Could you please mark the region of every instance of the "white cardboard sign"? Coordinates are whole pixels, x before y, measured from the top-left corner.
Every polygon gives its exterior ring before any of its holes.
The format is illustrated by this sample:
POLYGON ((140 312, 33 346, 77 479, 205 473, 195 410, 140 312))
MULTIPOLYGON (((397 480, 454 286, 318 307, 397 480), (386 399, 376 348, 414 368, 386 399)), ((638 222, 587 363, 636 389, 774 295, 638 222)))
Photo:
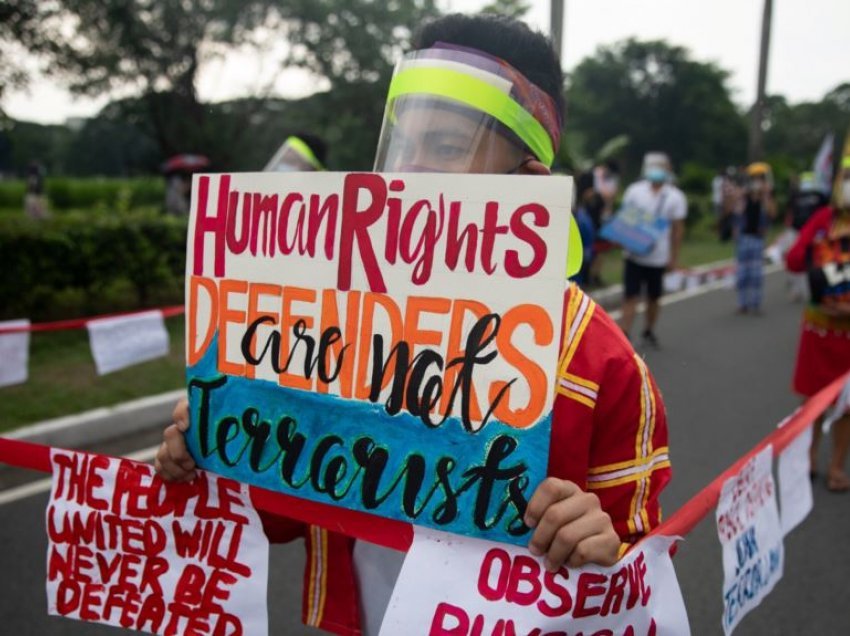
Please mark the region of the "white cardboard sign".
MULTIPOLYGON (((0 334, 0 386, 8 386, 25 382, 28 378, 28 359, 30 335, 28 331, 14 333, 0 334)), ((30 327, 30 321, 26 319, 0 322, 0 328, 9 328, 30 327)))
POLYGON ((52 448, 53 481, 46 514, 48 540, 46 588, 49 614, 158 634, 183 634, 227 636, 268 634, 266 600, 268 565, 268 543, 246 485, 203 472, 190 484, 164 484, 147 464, 52 448))
POLYGON ((810 425, 792 442, 780 454, 778 462, 778 474, 780 490, 780 499, 781 519, 783 535, 787 534, 807 517, 813 506, 813 499, 810 475, 810 463, 809 450, 812 441, 813 427, 810 425))
POLYGON ((730 478, 724 483, 716 511, 718 534, 722 546, 724 574, 723 597, 724 608, 722 622, 725 634, 729 635, 748 612, 755 608, 770 592, 782 576, 784 563, 783 535, 778 513, 772 469, 772 446, 768 445, 745 465, 736 476, 730 478))
POLYGON ((126 316, 120 316, 98 319, 87 322, 91 348, 98 374, 102 375, 128 367, 135 364, 167 355, 169 350, 169 338, 161 311, 154 310, 126 316))
POLYGON ((676 538, 652 537, 643 542, 612 567, 588 566, 551 573, 545 572, 542 559, 534 557, 525 548, 416 528, 413 545, 406 558, 381 628, 380 636, 410 633, 411 626, 417 626, 417 633, 433 636, 464 636, 476 634, 531 634, 537 636, 561 636, 577 634, 614 634, 687 636, 690 632, 683 601, 668 550, 676 538))

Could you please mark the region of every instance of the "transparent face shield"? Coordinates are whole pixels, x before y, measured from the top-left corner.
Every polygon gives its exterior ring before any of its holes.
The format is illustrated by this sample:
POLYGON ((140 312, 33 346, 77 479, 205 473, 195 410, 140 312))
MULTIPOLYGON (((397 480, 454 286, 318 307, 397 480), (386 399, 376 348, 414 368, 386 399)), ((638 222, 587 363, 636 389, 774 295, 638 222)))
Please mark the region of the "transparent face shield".
POLYGON ((394 100, 391 112, 385 118, 376 158, 375 170, 385 172, 436 172, 486 174, 515 172, 532 155, 512 133, 491 116, 449 99, 417 95, 407 95, 394 100))
MULTIPOLYGON (((552 98, 503 61, 463 47, 438 44, 434 47, 409 54, 397 65, 390 85, 374 167, 376 172, 429 172, 487 174, 512 174, 533 158, 551 168, 560 139, 561 120, 552 98)), ((577 273, 582 263, 582 245, 575 219, 571 217, 567 270, 568 277, 577 273)))
POLYGON ((374 169, 387 172, 425 171, 429 172, 514 173, 524 162, 534 158, 551 167, 560 132, 560 122, 553 102, 549 96, 504 62, 468 49, 440 45, 405 56, 396 69, 390 86, 374 169))
POLYGON ((263 171, 274 172, 299 172, 320 171, 324 169, 308 145, 297 137, 288 137, 265 167, 263 171))

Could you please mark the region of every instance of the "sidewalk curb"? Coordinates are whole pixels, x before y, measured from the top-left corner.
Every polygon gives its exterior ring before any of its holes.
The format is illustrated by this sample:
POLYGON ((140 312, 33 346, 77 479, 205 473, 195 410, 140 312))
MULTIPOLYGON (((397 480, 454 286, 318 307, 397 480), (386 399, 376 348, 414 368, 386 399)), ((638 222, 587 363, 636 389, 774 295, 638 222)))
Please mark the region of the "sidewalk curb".
POLYGON ((130 434, 154 428, 162 428, 171 421, 171 414, 178 399, 186 394, 185 389, 179 389, 81 413, 44 421, 13 430, 4 437, 59 447, 82 447, 115 439, 130 434))

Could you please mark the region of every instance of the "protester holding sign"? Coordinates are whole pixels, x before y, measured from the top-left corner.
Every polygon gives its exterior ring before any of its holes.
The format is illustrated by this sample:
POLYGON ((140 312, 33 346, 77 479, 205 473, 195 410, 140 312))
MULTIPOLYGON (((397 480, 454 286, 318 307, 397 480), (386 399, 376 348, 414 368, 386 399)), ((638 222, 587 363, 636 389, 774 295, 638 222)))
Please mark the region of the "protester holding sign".
POLYGON ((684 233, 684 220, 687 215, 687 203, 684 193, 672 184, 672 167, 666 154, 652 152, 644 156, 643 179, 629 186, 625 192, 622 205, 623 212, 633 211, 644 219, 640 224, 652 238, 651 243, 638 253, 625 251, 624 286, 624 300, 621 322, 622 329, 629 336, 639 301, 645 289, 648 300, 646 312, 646 325, 641 337, 648 345, 658 348, 658 341, 654 330, 660 310, 659 300, 663 292, 663 278, 665 271, 677 270, 679 250, 684 233))
MULTIPOLYGON (((635 353, 614 322, 585 294, 572 285, 558 303, 564 310, 548 458, 540 454, 538 466, 548 463, 548 475, 528 499, 523 520, 532 530, 528 544, 533 555, 545 555, 546 568, 553 572, 565 564, 576 566, 586 563, 613 564, 632 544, 661 521, 658 495, 670 478, 665 410, 660 394, 643 361, 635 353)), ((424 26, 415 40, 417 51, 405 57, 393 77, 375 167, 380 173, 436 172, 547 175, 559 144, 563 115, 562 76, 559 62, 548 41, 519 22, 498 17, 450 15, 424 26)), ((309 553, 305 575, 304 622, 341 634, 377 633, 401 564, 401 554, 359 541, 353 548, 348 538, 312 526, 303 530, 309 553)), ((189 414, 183 401, 175 410, 175 424, 167 429, 156 462, 157 471, 167 480, 191 479, 195 465, 181 433, 189 429, 189 414)), ((266 518, 266 528, 275 539, 295 536, 299 528, 283 519, 266 518)), ((508 195, 510 187, 506 185, 504 194, 493 193, 493 199, 508 195)), ((571 247, 577 242, 571 231, 571 247)))
MULTIPOLYGON (((803 227, 796 242, 787 255, 787 268, 793 272, 808 272, 811 304, 804 311, 801 335, 793 381, 794 390, 807 399, 850 369, 850 156, 844 156, 835 186, 832 205, 818 210, 803 227)), ((831 491, 850 491, 850 478, 844 470, 850 442, 850 415, 841 418, 834 423, 834 445, 827 476, 827 486, 831 491)), ((820 436, 820 427, 815 425, 811 454, 811 467, 816 466, 817 449, 820 436)))

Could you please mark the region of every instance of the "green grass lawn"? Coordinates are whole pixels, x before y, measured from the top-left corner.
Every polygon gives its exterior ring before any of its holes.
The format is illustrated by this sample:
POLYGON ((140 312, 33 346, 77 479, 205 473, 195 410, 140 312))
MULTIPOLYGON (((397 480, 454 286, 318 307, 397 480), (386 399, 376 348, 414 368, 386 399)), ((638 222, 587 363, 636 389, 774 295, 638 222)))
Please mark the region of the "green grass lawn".
POLYGON ((77 330, 54 332, 36 332, 31 335, 30 350, 29 379, 25 384, 0 388, 0 433, 27 424, 180 388, 184 382, 184 316, 166 319, 170 340, 170 352, 167 356, 102 376, 97 375, 89 344, 87 330, 77 330))

